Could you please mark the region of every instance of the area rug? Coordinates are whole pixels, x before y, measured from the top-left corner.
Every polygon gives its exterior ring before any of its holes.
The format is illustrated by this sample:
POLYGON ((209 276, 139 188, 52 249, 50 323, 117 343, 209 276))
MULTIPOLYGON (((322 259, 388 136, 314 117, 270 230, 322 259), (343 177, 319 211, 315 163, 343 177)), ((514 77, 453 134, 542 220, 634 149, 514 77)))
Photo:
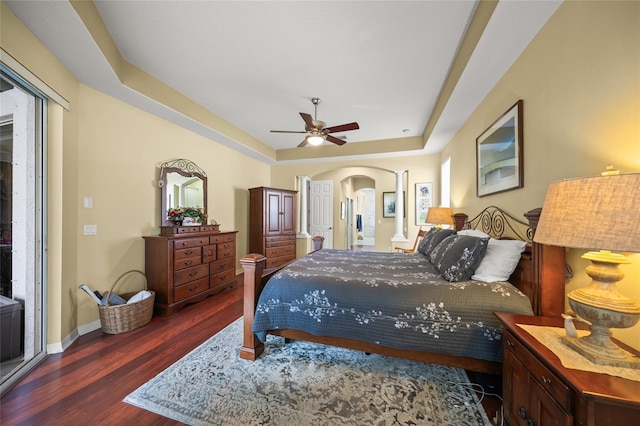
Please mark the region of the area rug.
POLYGON ((369 354, 356 351, 303 342, 285 343, 283 338, 270 336, 263 355, 255 362, 240 359, 238 353, 241 343, 242 319, 239 319, 125 398, 125 402, 189 425, 476 425, 491 425, 463 370, 369 354))

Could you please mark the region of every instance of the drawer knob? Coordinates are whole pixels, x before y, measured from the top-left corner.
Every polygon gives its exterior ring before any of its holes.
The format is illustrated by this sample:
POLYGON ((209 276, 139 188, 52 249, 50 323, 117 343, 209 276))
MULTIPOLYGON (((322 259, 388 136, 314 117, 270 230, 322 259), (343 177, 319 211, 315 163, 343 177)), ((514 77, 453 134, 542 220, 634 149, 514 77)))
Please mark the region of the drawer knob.
POLYGON ((512 341, 506 341, 506 343, 507 347, 512 348, 514 347, 514 345, 512 341))
POLYGON ((541 376, 541 379, 542 383, 546 384, 550 384, 551 382, 551 380, 544 376, 541 376))
POLYGON ((527 420, 527 426, 535 426, 535 422, 530 418, 528 419, 527 420))
POLYGON ((526 419, 527 415, 526 410, 523 405, 518 409, 518 413, 522 419, 526 419))

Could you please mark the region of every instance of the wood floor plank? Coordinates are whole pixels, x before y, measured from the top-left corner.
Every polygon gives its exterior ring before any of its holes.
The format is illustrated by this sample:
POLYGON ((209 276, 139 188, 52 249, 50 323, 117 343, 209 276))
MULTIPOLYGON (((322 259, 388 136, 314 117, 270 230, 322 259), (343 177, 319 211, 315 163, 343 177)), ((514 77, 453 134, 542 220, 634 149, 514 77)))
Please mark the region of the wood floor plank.
MULTIPOLYGON (((181 358, 242 315, 243 301, 242 277, 238 277, 238 288, 208 298, 201 302, 187 306, 174 315, 167 317, 154 317, 149 324, 137 330, 117 335, 107 335, 98 330, 81 336, 65 352, 48 356, 43 363, 5 395, 0 402, 0 422, 3 426, 14 425, 41 425, 48 424, 83 425, 175 425, 179 423, 123 402, 126 396, 181 358)), ((489 401, 485 406, 490 418, 495 414, 495 402, 489 401)))

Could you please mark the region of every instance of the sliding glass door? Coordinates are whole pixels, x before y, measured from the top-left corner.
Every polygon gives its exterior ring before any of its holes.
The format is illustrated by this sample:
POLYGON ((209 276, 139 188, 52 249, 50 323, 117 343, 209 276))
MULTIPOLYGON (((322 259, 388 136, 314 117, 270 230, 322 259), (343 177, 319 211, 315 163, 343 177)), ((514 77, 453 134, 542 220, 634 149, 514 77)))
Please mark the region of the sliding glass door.
POLYGON ((2 394, 45 355, 44 317, 44 273, 45 269, 44 230, 45 205, 44 178, 44 122, 46 101, 40 93, 5 66, 0 64, 1 77, 0 88, 0 325, 0 360, 1 388, 2 394))

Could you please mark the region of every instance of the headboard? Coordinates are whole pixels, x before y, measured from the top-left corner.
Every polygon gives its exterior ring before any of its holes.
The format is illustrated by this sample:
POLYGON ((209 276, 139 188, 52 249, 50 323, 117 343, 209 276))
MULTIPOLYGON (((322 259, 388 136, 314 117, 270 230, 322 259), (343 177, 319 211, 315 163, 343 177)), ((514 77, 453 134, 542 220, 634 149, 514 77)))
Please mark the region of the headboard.
POLYGON ((551 246, 535 243, 533 239, 540 214, 541 208, 534 209, 524 214, 527 222, 518 219, 506 211, 494 206, 489 206, 469 221, 467 213, 454 213, 454 219, 456 230, 467 229, 477 229, 484 232, 497 239, 516 239, 528 242, 527 246, 516 269, 508 280, 530 298, 534 312, 537 316, 546 316, 559 317, 564 311, 565 289, 565 249, 561 247, 551 246))

